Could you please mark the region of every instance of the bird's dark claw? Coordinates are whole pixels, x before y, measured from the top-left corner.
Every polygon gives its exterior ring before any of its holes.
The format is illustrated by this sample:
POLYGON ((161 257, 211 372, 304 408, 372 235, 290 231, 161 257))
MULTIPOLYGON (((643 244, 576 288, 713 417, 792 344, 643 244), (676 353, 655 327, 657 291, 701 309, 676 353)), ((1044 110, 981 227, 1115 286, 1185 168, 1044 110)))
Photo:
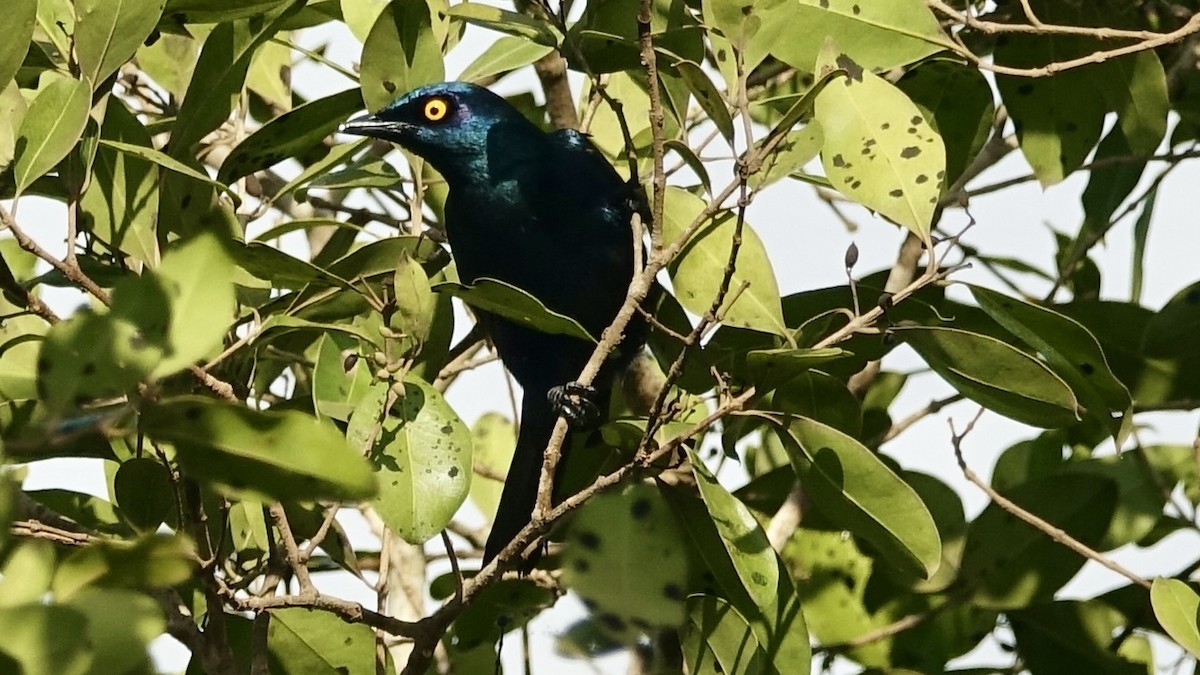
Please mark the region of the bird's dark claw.
POLYGON ((600 414, 600 409, 595 400, 598 391, 593 387, 573 381, 551 388, 547 393, 547 399, 554 408, 556 413, 567 419, 571 426, 587 426, 595 422, 600 414))

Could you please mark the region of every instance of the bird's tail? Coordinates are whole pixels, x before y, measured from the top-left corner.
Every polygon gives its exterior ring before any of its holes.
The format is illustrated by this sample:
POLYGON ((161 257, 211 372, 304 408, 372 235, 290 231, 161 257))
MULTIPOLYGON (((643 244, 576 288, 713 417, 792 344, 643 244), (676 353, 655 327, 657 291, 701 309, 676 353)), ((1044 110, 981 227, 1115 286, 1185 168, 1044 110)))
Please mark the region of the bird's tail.
POLYGON ((511 542, 518 532, 530 522, 536 499, 545 450, 558 417, 546 399, 546 392, 531 389, 525 391, 522 406, 519 435, 511 464, 508 471, 498 508, 484 551, 483 564, 486 565, 511 542))

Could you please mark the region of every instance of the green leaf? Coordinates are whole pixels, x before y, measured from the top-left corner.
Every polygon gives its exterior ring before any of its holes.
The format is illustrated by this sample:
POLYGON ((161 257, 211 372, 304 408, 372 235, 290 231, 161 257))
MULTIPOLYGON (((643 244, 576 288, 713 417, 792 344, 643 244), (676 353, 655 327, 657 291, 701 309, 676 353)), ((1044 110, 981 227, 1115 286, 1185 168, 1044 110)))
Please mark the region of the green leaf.
POLYGON ((896 84, 917 106, 936 132, 942 137, 946 152, 946 174, 942 182, 943 188, 954 184, 982 148, 991 133, 995 111, 991 87, 979 69, 953 61, 937 59, 924 62, 907 72, 896 84))
MULTIPOLYGON (((633 20, 640 12, 640 0, 607 0, 587 4, 580 19, 570 27, 566 43, 574 46, 565 53, 571 68, 578 70, 590 70, 595 73, 614 73, 640 68, 637 21, 633 20)), ((705 60, 704 33, 688 4, 670 0, 653 0, 650 4, 650 26, 656 48, 661 53, 670 53, 672 62, 682 58, 699 64, 705 60)), ((626 106, 631 123, 636 118, 626 106)), ((623 97, 617 96, 624 103, 628 103, 623 97)), ((660 56, 660 65, 666 60, 660 56)))
POLYGON ((384 107, 402 94, 419 86, 443 80, 445 75, 441 50, 432 28, 429 6, 422 0, 395 0, 386 7, 377 20, 364 44, 361 65, 361 82, 364 102, 369 110, 374 111, 384 107))
POLYGON ((2 569, 3 575, 0 579, 0 608, 13 608, 29 603, 36 603, 48 592, 53 578, 56 554, 53 545, 44 540, 26 540, 17 545, 9 552, 2 569))
POLYGON ((791 12, 778 20, 804 29, 789 32, 786 39, 777 40, 770 51, 773 56, 805 73, 812 73, 826 37, 831 38, 845 49, 847 56, 867 70, 882 71, 915 62, 945 48, 948 41, 942 32, 935 16, 922 0, 889 0, 885 2, 863 2, 859 0, 798 0, 789 4, 791 12))
POLYGON ((316 322, 284 314, 274 314, 261 324, 256 341, 271 332, 276 331, 282 333, 294 331, 313 331, 325 334, 343 334, 357 339, 363 345, 380 346, 381 339, 376 335, 370 334, 363 328, 347 323, 316 322))
POLYGON ((121 395, 133 389, 138 382, 153 370, 162 357, 162 348, 149 344, 134 324, 111 315, 101 315, 86 309, 55 325, 48 331, 38 358, 38 388, 42 401, 52 413, 61 413, 76 408, 93 399, 106 399, 121 395))
POLYGON ((133 541, 123 540, 103 540, 75 550, 66 556, 55 571, 52 589, 58 601, 68 601, 92 586, 116 588, 145 588, 173 586, 190 578, 197 568, 196 554, 193 545, 185 536, 148 534, 133 541))
POLYGON ((1197 626, 1197 621, 1200 614, 1200 596, 1186 583, 1177 579, 1156 578, 1153 582, 1150 595, 1155 616, 1171 638, 1195 657, 1200 658, 1200 630, 1197 626))
POLYGON ((101 145, 142 159, 181 175, 207 184, 224 192, 230 196, 236 204, 240 203, 240 197, 230 187, 219 181, 213 179, 206 174, 183 163, 164 153, 147 146, 103 138, 99 140, 101 145))
POLYGON ((1200 282, 1196 282, 1179 291, 1156 313, 1152 316, 1146 326, 1141 350, 1146 356, 1164 358, 1174 357, 1191 351, 1192 338, 1200 331, 1200 282))
POLYGON ((544 20, 496 7, 478 3, 463 3, 451 7, 446 16, 459 19, 469 23, 494 30, 550 48, 556 47, 562 41, 562 34, 555 26, 544 20))
MULTIPOLYGON (((102 145, 97 150, 92 169, 92 178, 80 200, 81 223, 112 248, 123 252, 144 264, 154 267, 159 264, 159 251, 156 231, 159 206, 158 173, 154 166, 133 155, 102 145)), ((109 102, 101 132, 102 138, 142 146, 149 146, 151 142, 149 133, 123 103, 115 99, 109 102)))
POLYGON ((75 4, 76 18, 75 35, 75 52, 81 72, 96 87, 124 63, 129 60, 154 29, 160 19, 166 0, 78 0, 75 4))
MULTIPOLYGON (((1001 610, 1025 607, 1048 599, 1076 574, 1086 561, 1084 557, 1051 539, 1048 535, 1014 516, 995 503, 991 503, 970 525, 959 579, 973 591, 973 603, 982 607, 1001 610)), ((1105 532, 1112 517, 1115 489, 1111 482, 1100 477, 1080 473, 1055 476, 1027 482, 1004 495, 1018 505, 1088 545, 1094 545, 1105 532)))
POLYGON ((272 611, 267 634, 267 647, 272 657, 273 671, 278 667, 278 672, 295 673, 364 675, 375 672, 375 632, 367 625, 346 623, 333 614, 296 607, 272 611))
POLYGON ((524 625, 539 612, 554 603, 557 598, 553 590, 538 585, 527 578, 514 578, 510 577, 489 585, 477 594, 455 621, 451 629, 451 634, 460 648, 471 649, 485 643, 494 643, 507 633, 524 625))
POLYGON ((77 639, 81 637, 92 646, 94 653, 90 672, 99 675, 106 673, 132 673, 153 672, 149 651, 149 643, 162 634, 166 627, 161 608, 155 600, 142 593, 117 589, 89 588, 73 597, 67 606, 81 613, 87 620, 87 631, 82 635, 74 635, 77 639))
POLYGON ((349 501, 371 497, 377 490, 370 466, 333 425, 296 411, 259 411, 234 404, 196 397, 180 397, 145 407, 142 418, 142 430, 151 437, 174 444, 181 462, 190 474, 228 488, 281 499, 337 499, 349 501))
POLYGON ((489 278, 480 278, 471 286, 449 281, 437 283, 433 287, 433 291, 448 293, 477 309, 492 313, 514 322, 546 333, 566 335, 595 343, 595 339, 574 319, 547 309, 538 299, 522 290, 505 282, 489 278))
POLYGON ((18 196, 34 181, 53 169, 76 145, 83 133, 91 106, 91 86, 86 82, 57 75, 32 101, 17 133, 13 166, 16 192, 18 196))
POLYGON ((319 339, 316 360, 312 375, 312 393, 314 406, 319 416, 327 416, 340 421, 346 421, 368 392, 374 377, 366 360, 359 357, 357 341, 345 335, 326 333, 319 339))
POLYGON ((1166 132, 1168 114, 1171 110, 1166 77, 1162 64, 1154 51, 1144 51, 1123 57, 1106 61, 1099 69, 1088 68, 1084 71, 1091 75, 1098 89, 1105 97, 1109 108, 1117 113, 1118 125, 1134 155, 1149 156, 1156 151, 1166 132))
POLYGON ((1119 611, 1099 600, 1080 601, 1066 600, 1048 603, 1008 614, 1019 651, 1031 673, 1084 672, 1108 675, 1147 675, 1155 668, 1128 660, 1113 649, 1113 636, 1120 633, 1128 623, 1119 611))
POLYGON ((1077 421, 1078 402, 1068 385, 1038 360, 996 338, 959 329, 936 327, 906 327, 893 329, 899 338, 909 343, 939 375, 964 395, 989 409, 1023 423, 1044 428, 1067 426, 1077 421))
POLYGON ((209 355, 220 347, 234 317, 236 302, 232 280, 234 266, 216 237, 205 233, 167 252, 159 269, 137 278, 129 278, 118 285, 113 294, 113 315, 129 321, 140 328, 143 336, 162 349, 162 358, 150 374, 156 379, 174 373, 209 355), (162 311, 164 301, 167 312, 162 311))
POLYGON ((217 23, 226 22, 262 14, 277 8, 281 5, 290 3, 295 0, 168 0, 164 14, 177 19, 183 23, 217 23))
POLYGON ((417 545, 431 538, 444 528, 467 497, 473 473, 471 438, 469 430, 440 394, 427 383, 415 378, 404 381, 404 393, 385 420, 371 456, 381 489, 372 504, 385 524, 406 541, 417 545))
POLYGON ((14 157, 17 135, 21 124, 27 111, 27 103, 20 89, 15 81, 10 81, 8 85, 0 90, 0 173, 4 172, 11 164, 14 157))
POLYGON ((1067 250, 1067 257, 1074 257, 1086 254, 1087 242, 1098 241, 1115 225, 1113 218, 1117 211, 1137 187, 1146 167, 1147 161, 1128 161, 1133 153, 1123 132, 1117 126, 1103 138, 1097 147, 1093 161, 1102 164, 1091 171, 1081 200, 1084 210, 1084 221, 1078 234, 1067 250), (1105 166, 1104 162, 1115 161, 1116 163, 1105 166))
POLYGON ((793 3, 783 0, 706 0, 701 4, 706 22, 716 28, 740 54, 744 71, 748 73, 760 64, 773 49, 777 47, 794 14, 793 3))
MULTIPOLYGON (((516 428, 512 421, 498 413, 490 412, 480 416, 471 431, 475 464, 487 467, 493 473, 504 477, 511 462, 517 441, 516 428)), ((503 482, 479 475, 475 475, 472 480, 469 495, 470 499, 488 521, 492 520, 496 512, 503 487, 503 482)))
POLYGON ((710 595, 694 595, 689 598, 687 605, 688 620, 681 632, 681 639, 689 673, 697 674, 724 673, 734 675, 753 675, 766 672, 768 660, 749 623, 731 604, 718 597, 710 595))
POLYGON ((380 15, 389 4, 390 0, 340 0, 339 4, 344 21, 359 42, 365 42, 372 28, 380 15))
MULTIPOLYGON (((505 36, 496 40, 461 73, 458 79, 465 81, 475 81, 516 70, 535 62, 553 51, 553 47, 523 37, 505 36)), ((476 7, 480 5, 456 5, 454 9, 465 7, 476 7)))
MULTIPOLYGON (((860 550, 853 538, 845 537, 843 532, 801 528, 792 535, 782 553, 793 576, 801 581, 797 590, 804 608, 808 626, 814 638, 824 644, 849 642, 884 623, 882 617, 872 615, 864 604, 867 585, 874 562, 860 550)), ((885 643, 876 642, 851 649, 847 655, 863 665, 881 667, 889 662, 885 643)))
POLYGON ((721 93, 709 77, 698 64, 690 61, 679 61, 673 65, 709 119, 716 127, 728 144, 732 146, 734 134, 733 122, 727 105, 721 93))
MULTIPOLYGON (((693 559, 703 563, 702 573, 707 587, 716 586, 722 597, 728 600, 749 623, 756 639, 769 660, 792 667, 788 675, 807 675, 812 658, 809 633, 791 575, 770 547, 759 553, 758 535, 752 535, 740 540, 729 540, 724 533, 740 529, 733 521, 754 516, 738 514, 746 506, 726 492, 725 496, 732 504, 730 508, 715 510, 696 497, 694 489, 686 491, 676 488, 664 488, 663 493, 683 528, 687 531, 689 547, 693 553, 693 559), (753 596, 746 590, 743 576, 750 573, 752 583, 774 579, 774 587, 760 589, 753 596), (761 567, 763 554, 773 558, 774 572, 761 567), (749 563, 743 558, 750 554, 756 559, 749 563)), ((723 497, 713 502, 726 502, 723 497)))
POLYGON ((114 499, 127 520, 140 531, 155 531, 165 520, 175 524, 176 497, 169 470, 159 461, 144 457, 130 459, 122 464, 114 477, 113 486, 114 499))
POLYGON ((1042 355, 1059 376, 1066 380, 1088 413, 1109 429, 1114 438, 1120 436, 1121 420, 1112 418, 1109 411, 1122 414, 1130 410, 1132 402, 1128 391, 1112 372, 1097 340, 1087 329, 1074 320, 1047 308, 1042 307, 977 286, 970 286, 971 293, 983 310, 1003 327, 1042 355))
MULTIPOLYGON (((859 437, 863 424, 863 405, 849 389, 844 381, 821 371, 809 370, 783 383, 772 394, 768 403, 764 403, 764 408, 815 420, 853 437, 859 437)), ((775 455, 782 458, 781 464, 791 464, 786 452, 775 455)), ((766 439, 769 444, 771 436, 766 439)))
MULTIPOLYGON (((995 80, 1002 99, 1012 119, 1022 152, 1044 188, 1057 183, 1078 168, 1099 139, 1107 107, 1104 95, 1089 73, 1093 66, 1062 71, 1050 77, 1037 78, 997 75, 995 80)), ((1072 36, 1028 35, 1006 35, 996 43, 995 60, 997 64, 1017 68, 1041 67, 1049 63, 1084 55, 1094 51, 1094 42, 1072 36)))
POLYGON ((1117 497, 1108 530, 1097 544, 1097 550, 1107 551, 1139 541, 1152 532, 1162 517, 1165 500, 1163 493, 1163 487, 1146 459, 1139 456, 1139 451, 1128 451, 1115 455, 1107 455, 1080 461, 1065 462, 1061 466, 1061 470, 1067 472, 1080 472, 1101 476, 1110 480, 1117 487, 1117 497))
POLYGON ((23 606, 0 609, 0 634, 4 635, 3 644, 0 648, 0 655, 8 654, 19 666, 21 675, 82 675, 89 671, 92 661, 92 652, 87 642, 78 638, 87 633, 87 619, 79 612, 64 606, 50 606, 39 604, 28 604, 23 606))
POLYGON ((914 103, 898 88, 861 67, 829 42, 818 61, 818 71, 845 69, 846 75, 824 87, 816 97, 813 114, 823 133, 822 164, 832 186, 855 201, 904 226, 924 241, 929 239, 931 225, 946 167, 945 149, 941 137, 914 103))
MULTIPOLYGON (((204 43, 174 125, 168 147, 169 155, 178 158, 191 155, 192 148, 227 119, 240 96, 251 60, 259 47, 276 33, 285 19, 298 10, 302 4, 288 0, 285 4, 273 0, 261 9, 268 11, 264 16, 249 20, 231 21, 227 15, 208 36, 204 43)), ((165 13, 169 16, 176 11, 185 12, 189 10, 172 10, 178 0, 170 0, 165 13)), ((226 8, 221 14, 231 14, 226 8)), ((195 0, 180 0, 185 3, 195 0)))
POLYGON ((366 155, 351 162, 343 169, 319 175, 311 179, 303 190, 298 193, 299 199, 305 199, 308 191, 315 188, 330 190, 346 190, 356 188, 392 188, 400 184, 403 180, 397 170, 385 159, 366 155))
POLYGON ((751 350, 745 354, 747 379, 754 382, 758 393, 763 394, 802 374, 827 363, 851 355, 843 349, 832 347, 819 349, 804 348, 800 349, 784 348, 751 350))
POLYGON ((303 155, 336 131, 345 118, 362 107, 362 92, 358 87, 306 103, 271 120, 251 134, 235 147, 221 165, 217 175, 219 181, 228 183, 259 170, 266 169, 284 160, 303 155))
MULTIPOLYGON (((748 224, 744 224, 734 269, 720 313, 725 325, 784 335, 789 334, 783 319, 777 282, 764 245, 748 224)), ((701 315, 707 313, 716 297, 724 271, 730 260, 731 245, 736 226, 734 217, 728 213, 710 220, 696 231, 669 265, 675 295, 686 309, 701 315)), ((666 194, 663 229, 663 238, 669 242, 678 239, 704 210, 705 202, 700 198, 679 188, 669 187, 666 194)))
POLYGON ((227 242, 225 245, 237 267, 262 280, 271 282, 274 287, 299 287, 311 284, 320 286, 335 287, 355 293, 353 286, 343 279, 312 263, 290 255, 269 244, 258 242, 250 242, 244 245, 237 242, 227 242))
POLYGON ((851 437, 833 428, 810 419, 799 418, 793 421, 783 431, 794 465, 815 506, 836 523, 871 543, 891 564, 927 579, 936 571, 941 561, 941 542, 933 518, 915 491, 892 471, 871 451, 851 437))
POLYGON ((757 605, 766 607, 774 601, 779 581, 776 556, 762 528, 747 507, 724 488, 693 449, 689 448, 689 456, 700 494, 715 524, 718 533, 742 586, 757 605))
POLYGON ((201 41, 190 36, 163 33, 155 43, 141 46, 136 55, 137 64, 153 81, 178 99, 182 99, 190 82, 201 46, 201 41))
POLYGON ((655 629, 678 627, 684 619, 684 582, 687 576, 687 557, 681 535, 669 508, 655 486, 645 483, 632 483, 620 492, 603 493, 588 501, 577 513, 570 524, 563 554, 563 581, 581 596, 594 604, 594 611, 601 615, 603 624, 626 643, 636 643, 643 633, 652 634, 655 629), (645 566, 648 556, 655 560, 654 566, 645 566))
POLYGON ((0 41, 0 88, 6 87, 13 79, 21 65, 30 47, 35 26, 38 4, 38 0, 13 0, 6 4, 6 14, 5 23, 7 27, 5 40, 0 41))
POLYGON ((819 124, 811 123, 797 131, 789 132, 776 148, 764 161, 761 170, 752 175, 750 181, 751 186, 760 189, 799 171, 809 162, 818 156, 824 141, 823 133, 819 124))
POLYGON ((388 320, 388 326, 420 344, 429 337, 432 326, 435 307, 435 297, 430 287, 429 279, 423 267, 406 252, 398 260, 394 277, 393 288, 395 292, 394 303, 394 311, 388 320))

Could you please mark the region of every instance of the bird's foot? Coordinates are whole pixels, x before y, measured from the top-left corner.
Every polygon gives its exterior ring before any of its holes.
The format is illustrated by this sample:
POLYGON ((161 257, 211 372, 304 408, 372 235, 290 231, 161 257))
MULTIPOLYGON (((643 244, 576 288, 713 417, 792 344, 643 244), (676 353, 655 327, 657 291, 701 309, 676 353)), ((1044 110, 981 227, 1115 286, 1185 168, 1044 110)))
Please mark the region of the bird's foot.
POLYGON ((583 427, 588 426, 595 422, 600 415, 600 409, 594 399, 597 395, 597 390, 593 387, 573 381, 565 384, 553 387, 547 392, 547 398, 558 414, 567 419, 572 427, 583 427))

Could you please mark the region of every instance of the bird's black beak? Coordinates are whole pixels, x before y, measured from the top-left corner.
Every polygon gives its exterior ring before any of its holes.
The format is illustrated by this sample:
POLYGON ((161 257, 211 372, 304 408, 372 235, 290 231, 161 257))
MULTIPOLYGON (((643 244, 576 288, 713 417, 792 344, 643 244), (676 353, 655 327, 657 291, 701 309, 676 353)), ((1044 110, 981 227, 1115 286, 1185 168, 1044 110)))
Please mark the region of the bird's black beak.
POLYGON ((400 122, 380 120, 375 114, 364 114, 348 120, 340 126, 339 131, 347 134, 380 138, 392 138, 397 137, 404 132, 409 125, 400 122))

